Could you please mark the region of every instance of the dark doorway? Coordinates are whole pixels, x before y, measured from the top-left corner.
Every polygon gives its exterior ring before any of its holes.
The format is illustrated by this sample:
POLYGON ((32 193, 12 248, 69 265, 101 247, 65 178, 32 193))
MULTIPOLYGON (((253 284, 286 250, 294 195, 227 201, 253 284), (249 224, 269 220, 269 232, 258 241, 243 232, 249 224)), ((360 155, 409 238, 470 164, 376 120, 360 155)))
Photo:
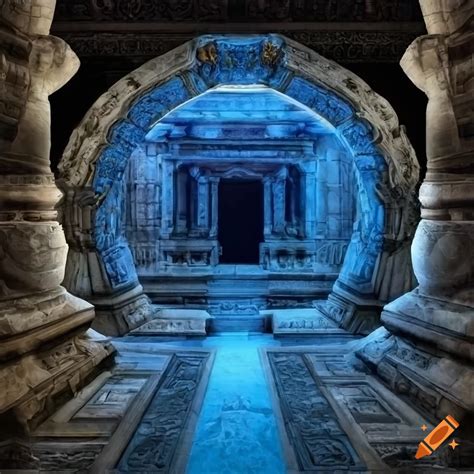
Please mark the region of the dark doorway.
POLYGON ((218 238, 222 248, 220 263, 244 264, 259 264, 259 245, 263 240, 263 198, 262 183, 258 181, 228 180, 220 180, 219 187, 219 195, 218 238))

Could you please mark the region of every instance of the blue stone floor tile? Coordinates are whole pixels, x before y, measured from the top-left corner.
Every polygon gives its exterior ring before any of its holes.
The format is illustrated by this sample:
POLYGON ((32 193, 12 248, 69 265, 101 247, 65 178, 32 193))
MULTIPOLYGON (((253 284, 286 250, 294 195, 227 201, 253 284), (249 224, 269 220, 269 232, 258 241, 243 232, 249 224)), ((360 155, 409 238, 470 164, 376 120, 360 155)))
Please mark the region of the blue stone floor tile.
POLYGON ((277 474, 285 472, 283 456, 268 388, 259 358, 258 347, 280 344, 274 342, 271 337, 258 336, 234 335, 208 338, 203 345, 218 348, 214 365, 197 428, 188 466, 187 474, 244 474, 248 473, 277 474))
MULTIPOLYGON (((285 463, 269 390, 259 355, 259 348, 274 346, 315 345, 322 342, 317 338, 290 338, 274 339, 271 334, 223 333, 205 338, 176 339, 151 337, 126 337, 121 340, 127 343, 137 343, 141 345, 158 345, 187 348, 194 347, 217 348, 216 356, 194 437, 186 474, 278 474, 285 473, 285 463)), ((324 342, 344 343, 336 338, 324 342)))

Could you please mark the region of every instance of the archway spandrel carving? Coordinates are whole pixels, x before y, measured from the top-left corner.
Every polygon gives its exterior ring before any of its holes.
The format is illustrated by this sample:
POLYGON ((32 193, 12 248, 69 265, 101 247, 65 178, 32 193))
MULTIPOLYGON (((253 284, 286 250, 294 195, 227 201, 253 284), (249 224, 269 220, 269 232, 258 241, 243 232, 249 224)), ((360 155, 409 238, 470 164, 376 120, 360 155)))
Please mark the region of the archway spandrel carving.
POLYGON ((310 83, 306 80, 298 77, 294 77, 284 92, 287 95, 317 112, 335 126, 344 121, 349 119, 353 115, 353 111, 349 104, 327 90, 319 86, 310 83))

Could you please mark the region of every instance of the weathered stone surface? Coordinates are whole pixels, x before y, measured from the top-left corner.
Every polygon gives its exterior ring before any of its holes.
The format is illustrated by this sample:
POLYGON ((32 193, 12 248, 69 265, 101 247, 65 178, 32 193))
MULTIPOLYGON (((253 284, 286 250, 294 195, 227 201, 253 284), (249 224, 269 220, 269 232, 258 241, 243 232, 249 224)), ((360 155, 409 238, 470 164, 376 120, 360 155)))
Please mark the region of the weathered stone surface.
POLYGON ((129 333, 132 335, 140 336, 159 335, 187 335, 206 336, 207 332, 206 329, 211 316, 207 311, 186 309, 164 309, 157 311, 155 318, 129 333))
MULTIPOLYGON (((364 331, 375 325, 379 306, 413 287, 409 250, 416 217, 414 193, 419 168, 412 148, 390 105, 356 76, 285 37, 276 35, 235 37, 203 36, 147 63, 118 82, 94 104, 72 136, 60 164, 61 186, 67 195, 64 218, 71 250, 66 280, 73 292, 96 302, 138 286, 138 278, 174 271, 191 276, 200 270, 212 271, 219 260, 216 213, 218 180, 228 178, 265 180, 264 244, 260 252, 262 268, 272 272, 340 272, 333 293, 342 295, 341 304, 370 306, 372 310, 364 331), (302 137, 283 155, 276 141, 298 135, 290 125, 276 121, 265 127, 257 122, 245 138, 254 145, 261 134, 260 155, 250 154, 239 138, 239 131, 206 116, 209 127, 203 127, 200 111, 192 108, 202 100, 212 106, 213 87, 225 85, 234 89, 260 83, 263 95, 283 93, 287 104, 300 104, 292 113, 307 115, 308 109, 320 118, 300 132, 309 136, 325 122, 336 136, 343 153, 321 140, 298 151, 302 137), (180 111, 188 116, 189 127, 178 124, 180 111), (353 193, 357 198, 355 223, 350 208, 353 193), (320 158, 321 166, 315 167, 315 154, 320 158), (310 193, 319 188, 318 201, 310 193), (259 160, 268 166, 259 170, 259 160), (275 144, 266 150, 261 144, 275 144), (91 282, 83 288, 80 281, 91 282), (91 284, 98 279, 97 289, 91 284)), ((364 324, 351 324, 349 311, 347 327, 356 331, 364 324)), ((239 117, 244 107, 227 104, 239 117)))
POLYGON ((317 308, 311 309, 296 309, 282 310, 264 311, 272 320, 272 324, 273 334, 278 335, 299 335, 344 334, 345 332, 332 320, 323 315, 317 308))
POLYGON ((50 114, 49 95, 65 84, 79 68, 79 59, 64 41, 48 34, 56 5, 54 0, 3 1, 0 6, 0 86, 2 93, 0 100, 0 377, 2 388, 0 399, 0 418, 7 423, 3 437, 30 431, 62 401, 73 396, 82 385, 99 370, 98 367, 115 351, 110 343, 93 341, 85 332, 94 318, 94 310, 91 305, 69 294, 60 285, 64 277, 67 251, 67 245, 62 227, 57 221, 56 205, 61 196, 50 169, 50 114))
POLYGON ((92 305, 66 292, 65 288, 59 287, 56 290, 20 298, 0 301, 0 358, 7 358, 24 354, 41 347, 41 345, 73 330, 79 330, 89 326, 94 317, 94 309, 92 305))
MULTIPOLYGON (((380 328, 362 342, 362 347, 356 352, 395 393, 407 396, 413 404, 423 411, 436 419, 440 419, 451 413, 461 422, 465 419, 466 434, 472 439, 471 421, 474 410, 474 370, 472 366, 460 358, 456 359, 439 350, 431 340, 429 345, 421 345, 414 331, 410 339, 389 333, 385 328, 380 328)), ((424 328, 418 328, 418 332, 422 332, 424 328)))
POLYGON ((29 432, 56 409, 55 398, 58 400, 70 398, 82 387, 91 375, 97 373, 97 367, 115 351, 110 343, 98 343, 90 340, 88 334, 69 338, 66 342, 50 344, 48 348, 37 349, 33 352, 0 364, 0 383, 3 388, 0 397, 0 404, 4 416, 19 425, 23 431, 29 432))
POLYGON ((384 307, 382 321, 385 326, 396 333, 421 339, 445 351, 467 360, 474 361, 474 310, 472 306, 465 306, 442 299, 423 296, 418 289, 405 295, 384 307))
POLYGON ((472 89, 474 70, 472 66, 474 38, 470 29, 474 13, 474 3, 470 1, 425 0, 420 2, 429 34, 414 41, 402 58, 401 65, 414 84, 428 95, 427 118, 427 175, 420 189, 420 199, 422 206, 422 219, 416 231, 412 247, 413 268, 419 283, 418 288, 387 305, 382 314, 382 322, 391 333, 378 332, 358 353, 393 390, 404 394, 425 411, 441 418, 453 412, 471 426, 474 409, 473 388, 474 326, 474 257, 473 253, 474 185, 474 147, 472 139, 472 126, 474 122, 472 89))
MULTIPOLYGON (((106 472, 117 465, 125 448, 134 437, 143 415, 147 416, 147 410, 153 411, 157 430, 166 430, 166 449, 177 449, 179 453, 172 459, 167 457, 166 468, 185 465, 189 438, 194 432, 195 419, 188 414, 191 410, 199 412, 213 360, 212 351, 202 349, 198 351, 188 350, 178 352, 167 349, 136 351, 137 344, 120 344, 120 354, 114 367, 102 373, 47 419, 33 430, 28 441, 20 442, 16 441, 0 443, 0 469, 31 469, 37 472, 62 472, 66 473, 87 472, 106 472), (186 395, 183 389, 183 369, 189 377, 186 395), (173 429, 167 429, 167 422, 172 422, 173 429), (176 403, 180 403, 181 410, 175 410, 176 403)), ((135 457, 136 471, 144 471, 135 457)), ((125 456, 122 462, 126 464, 129 456, 125 456)), ((161 444, 157 443, 153 446, 164 448, 161 444)))
MULTIPOLYGON (((472 373, 459 372, 460 365, 445 366, 439 359, 431 358, 407 345, 381 328, 366 341, 356 341, 344 346, 329 345, 316 348, 272 348, 264 351, 277 414, 289 469, 298 472, 310 469, 321 471, 358 469, 364 472, 405 472, 465 469, 472 469, 474 444, 460 432, 453 435, 463 448, 454 452, 446 443, 430 456, 419 460, 414 458, 419 441, 425 437, 421 426, 426 425, 428 434, 443 416, 441 409, 433 419, 437 423, 431 423, 428 413, 432 411, 432 403, 440 407, 454 408, 453 399, 447 388, 467 384, 464 388, 472 390, 472 373), (431 399, 418 390, 419 374, 423 377, 427 370, 442 375, 431 399), (374 378, 362 364, 353 357, 353 349, 362 344, 365 360, 377 368, 379 375, 390 388, 374 378), (425 411, 414 410, 411 404, 417 396, 421 397, 425 411), (394 366, 397 362, 405 377, 394 380, 388 376, 396 371, 394 366), (443 390, 445 397, 438 393, 436 399, 436 390, 443 390), (393 393, 399 391, 402 396, 393 393)), ((458 420, 460 415, 459 410, 449 412, 458 420)))

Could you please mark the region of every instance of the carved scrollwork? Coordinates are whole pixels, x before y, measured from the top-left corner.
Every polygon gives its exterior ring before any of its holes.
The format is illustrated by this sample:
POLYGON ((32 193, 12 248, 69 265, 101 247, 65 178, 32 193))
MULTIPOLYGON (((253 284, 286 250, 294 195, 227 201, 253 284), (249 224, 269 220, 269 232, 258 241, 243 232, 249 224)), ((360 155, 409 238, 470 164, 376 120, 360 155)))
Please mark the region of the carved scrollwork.
POLYGON ((271 42, 265 42, 263 46, 261 57, 262 63, 267 66, 272 68, 276 66, 282 54, 281 47, 271 42))
POLYGON ((211 42, 197 49, 196 55, 198 60, 202 63, 216 65, 218 58, 217 45, 213 42, 211 42))

